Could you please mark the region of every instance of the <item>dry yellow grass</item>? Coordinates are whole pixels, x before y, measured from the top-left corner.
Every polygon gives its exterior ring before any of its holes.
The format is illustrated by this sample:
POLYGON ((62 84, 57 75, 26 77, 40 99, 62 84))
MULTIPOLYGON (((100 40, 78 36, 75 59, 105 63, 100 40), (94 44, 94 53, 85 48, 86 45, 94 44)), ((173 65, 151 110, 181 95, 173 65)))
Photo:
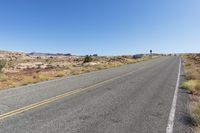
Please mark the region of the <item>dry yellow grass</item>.
POLYGON ((194 102, 192 103, 191 103, 190 107, 191 105, 190 109, 191 107, 191 116, 193 120, 194 120, 197 126, 200 126, 200 103, 198 102, 194 102))
POLYGON ((37 79, 37 81, 43 81, 51 79, 49 77, 44 75, 45 74, 38 74, 37 79))
POLYGON ((188 90, 190 93, 194 94, 198 94, 198 93, 200 90, 200 80, 191 80, 184 82, 181 86, 181 88, 188 90))
POLYGON ((194 129, 194 133, 200 133, 200 97, 196 97, 194 102, 193 100, 190 105, 190 114, 192 119, 194 123, 192 124, 195 124, 196 127, 194 129))
POLYGON ((187 69, 189 70, 185 70, 185 74, 186 80, 192 80, 196 79, 196 75, 195 77, 196 73, 194 69, 187 69))
POLYGON ((181 86, 182 88, 187 90, 192 94, 190 108, 190 113, 191 117, 194 121, 196 123, 197 127, 195 131, 196 133, 200 133, 200 70, 200 64, 192 57, 195 55, 184 55, 183 57, 182 55, 184 69, 185 75, 187 81, 182 84, 181 86))
POLYGON ((7 78, 5 74, 1 73, 0 74, 0 82, 5 81, 6 81, 6 77, 7 78))
POLYGON ((99 64, 95 67, 99 70, 106 69, 107 67, 107 65, 105 64, 99 64))
POLYGON ((22 85, 26 85, 36 83, 43 81, 49 80, 52 78, 50 77, 49 76, 42 73, 36 73, 38 74, 34 74, 33 76, 23 76, 21 80, 18 85, 20 85, 20 82, 22 85))
POLYGON ((28 76, 25 78, 24 79, 22 82, 24 82, 21 84, 26 85, 33 83, 34 83, 34 79, 32 77, 28 76))
POLYGON ((57 73, 56 77, 61 77, 65 76, 65 72, 63 71, 61 71, 57 73))
POLYGON ((196 61, 191 58, 192 55, 185 55, 181 57, 183 57, 184 64, 183 62, 184 70, 184 72, 187 80, 192 80, 199 79, 200 81, 200 64, 195 62, 196 61))

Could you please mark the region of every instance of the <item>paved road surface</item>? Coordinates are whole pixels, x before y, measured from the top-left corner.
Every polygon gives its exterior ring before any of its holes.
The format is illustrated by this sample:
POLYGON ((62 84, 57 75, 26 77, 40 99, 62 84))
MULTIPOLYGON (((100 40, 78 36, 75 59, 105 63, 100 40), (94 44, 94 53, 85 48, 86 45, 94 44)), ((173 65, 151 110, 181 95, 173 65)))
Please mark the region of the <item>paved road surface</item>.
MULTIPOLYGON (((179 67, 179 57, 162 57, 160 58, 135 64, 123 66, 118 68, 103 70, 55 80, 28 86, 16 88, 0 91, 0 133, 165 133, 168 122, 169 115, 176 85, 179 67)), ((187 112, 185 108, 187 105, 187 94, 179 90, 178 99, 177 112, 175 118, 175 123, 174 132, 187 133, 191 131, 185 119, 187 112)))

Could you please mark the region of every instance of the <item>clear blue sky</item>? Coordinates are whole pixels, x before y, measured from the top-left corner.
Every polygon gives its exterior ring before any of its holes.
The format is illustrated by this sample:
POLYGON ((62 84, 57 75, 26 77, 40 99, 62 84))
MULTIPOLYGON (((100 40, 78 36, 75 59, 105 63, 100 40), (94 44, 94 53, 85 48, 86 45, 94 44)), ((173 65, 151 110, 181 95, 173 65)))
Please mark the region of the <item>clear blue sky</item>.
POLYGON ((38 51, 36 52, 69 53, 83 55, 96 53, 102 55, 116 55, 142 53, 147 53, 151 49, 156 52, 162 52, 166 53, 171 52, 200 52, 200 0, 0 0, 0 49, 5 50, 10 50, 27 52, 38 51))

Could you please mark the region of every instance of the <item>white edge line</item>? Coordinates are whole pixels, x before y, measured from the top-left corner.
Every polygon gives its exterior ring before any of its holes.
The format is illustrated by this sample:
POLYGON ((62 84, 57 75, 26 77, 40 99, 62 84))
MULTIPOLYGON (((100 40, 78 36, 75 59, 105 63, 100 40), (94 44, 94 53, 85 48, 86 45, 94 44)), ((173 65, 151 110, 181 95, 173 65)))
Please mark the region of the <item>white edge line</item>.
POLYGON ((173 133, 173 129, 175 116, 176 108, 177 101, 177 97, 179 86, 180 77, 181 67, 181 60, 180 58, 179 67, 178 76, 175 90, 173 99, 170 112, 168 120, 167 128, 166 129, 166 133, 173 133))

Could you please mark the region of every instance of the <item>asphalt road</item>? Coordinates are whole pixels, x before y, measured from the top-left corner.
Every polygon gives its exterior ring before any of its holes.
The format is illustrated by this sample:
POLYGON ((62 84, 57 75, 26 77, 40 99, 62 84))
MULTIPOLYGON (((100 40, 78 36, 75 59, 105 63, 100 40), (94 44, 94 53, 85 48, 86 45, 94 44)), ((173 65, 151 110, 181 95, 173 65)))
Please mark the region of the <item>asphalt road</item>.
MULTIPOLYGON (((116 68, 98 71, 80 75, 62 78, 37 84, 0 91, 0 133, 165 133, 171 108, 172 101, 174 97, 179 68, 179 57, 162 57, 156 59, 116 68)), ((191 129, 187 122, 187 95, 185 92, 179 91, 174 126, 174 132, 189 133, 191 129)))

